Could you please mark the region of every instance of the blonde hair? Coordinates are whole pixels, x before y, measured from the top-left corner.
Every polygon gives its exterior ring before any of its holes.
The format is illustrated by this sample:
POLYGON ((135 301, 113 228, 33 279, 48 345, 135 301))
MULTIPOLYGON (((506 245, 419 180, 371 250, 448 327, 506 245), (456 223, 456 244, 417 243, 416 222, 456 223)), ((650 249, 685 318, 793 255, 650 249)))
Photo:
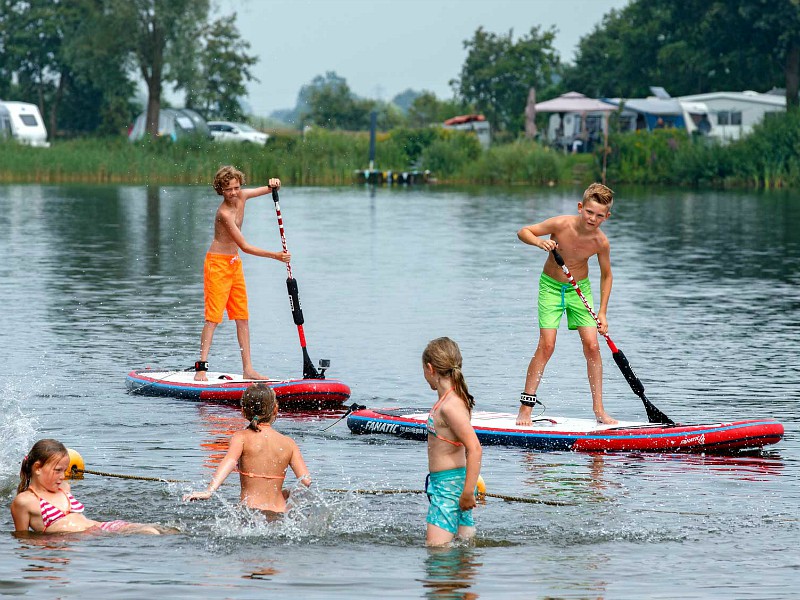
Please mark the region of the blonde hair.
POLYGON ((593 183, 588 186, 583 195, 583 202, 594 201, 602 205, 608 206, 612 204, 614 199, 613 194, 615 193, 610 188, 600 183, 593 183))
POLYGON ((467 407, 471 411, 475 404, 473 396, 469 393, 467 385, 462 372, 462 356, 458 344, 448 337, 440 337, 429 342, 422 355, 423 366, 430 363, 436 373, 451 379, 456 394, 463 399, 467 407))
POLYGON ((248 428, 258 432, 258 425, 263 422, 271 423, 275 420, 278 403, 274 390, 265 383, 254 383, 245 390, 241 400, 241 407, 243 415, 249 422, 248 428))
POLYGON ((216 172, 213 182, 213 187, 219 196, 223 194, 223 189, 228 185, 231 180, 236 179, 239 181, 240 185, 245 185, 245 174, 232 166, 223 166, 216 172))
POLYGON ((68 450, 62 443, 54 439, 43 439, 36 442, 27 455, 23 458, 20 471, 20 483, 17 490, 18 494, 28 489, 31 480, 33 465, 38 462, 43 466, 55 459, 59 460, 68 455, 68 450))

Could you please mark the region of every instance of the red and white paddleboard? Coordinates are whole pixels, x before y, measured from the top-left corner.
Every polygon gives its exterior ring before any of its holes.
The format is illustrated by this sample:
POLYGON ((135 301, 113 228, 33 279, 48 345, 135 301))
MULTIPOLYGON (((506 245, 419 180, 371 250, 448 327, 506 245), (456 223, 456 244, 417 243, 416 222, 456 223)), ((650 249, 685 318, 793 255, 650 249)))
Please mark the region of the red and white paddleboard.
MULTIPOLYGON (((516 426, 516 414, 475 411, 472 416, 472 424, 481 443, 518 446, 535 450, 610 451, 682 452, 705 453, 727 453, 757 450, 767 445, 778 443, 784 435, 784 426, 773 419, 756 419, 740 421, 690 425, 677 424, 671 425, 637 422, 620 422, 614 425, 603 425, 589 419, 557 417, 538 417, 531 426, 516 426)), ((364 409, 353 412, 347 418, 348 427, 354 433, 364 434, 379 433, 405 438, 423 440, 427 439, 426 423, 429 409, 409 408, 384 409, 364 409)))
MULTIPOLYGON (((242 379, 241 375, 217 372, 207 372, 208 381, 202 382, 194 380, 194 371, 172 371, 139 369, 129 372, 126 378, 126 386, 130 393, 151 396, 164 396, 214 402, 238 406, 244 392, 255 380, 242 379)), ((273 389, 282 409, 341 406, 349 397, 351 392, 349 387, 341 381, 330 379, 289 379, 281 380, 261 380, 273 389)))

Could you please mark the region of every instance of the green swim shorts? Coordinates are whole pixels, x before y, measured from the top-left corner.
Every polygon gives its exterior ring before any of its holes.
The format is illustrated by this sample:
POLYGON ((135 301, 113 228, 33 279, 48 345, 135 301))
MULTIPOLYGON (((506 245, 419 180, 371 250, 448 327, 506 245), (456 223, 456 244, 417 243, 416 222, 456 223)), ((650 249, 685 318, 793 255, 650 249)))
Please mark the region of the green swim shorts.
POLYGON ((466 476, 466 467, 442 471, 429 473, 425 487, 430 503, 426 522, 436 526, 455 535, 460 526, 469 527, 475 527, 471 509, 463 512, 459 506, 459 500, 463 489, 466 476))
MULTIPOLYGON (((561 282, 543 273, 540 278, 538 300, 538 319, 540 328, 557 329, 564 313, 566 312, 568 327, 572 331, 580 327, 596 327, 597 323, 586 308, 577 293, 568 282, 561 282)), ((588 302, 593 307, 593 299, 590 282, 587 278, 577 282, 588 302)))

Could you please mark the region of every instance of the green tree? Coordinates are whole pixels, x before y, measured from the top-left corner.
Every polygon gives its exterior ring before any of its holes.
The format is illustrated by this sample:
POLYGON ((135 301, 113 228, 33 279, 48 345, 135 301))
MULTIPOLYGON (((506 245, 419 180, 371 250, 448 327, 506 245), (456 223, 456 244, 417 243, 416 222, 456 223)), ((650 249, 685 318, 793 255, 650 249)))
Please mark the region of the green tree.
POLYGON ((58 104, 68 84, 70 74, 63 57, 62 46, 65 33, 75 27, 75 13, 48 0, 4 0, 0 6, 0 44, 9 76, 16 76, 18 98, 37 104, 42 115, 49 120, 49 133, 52 138, 56 128, 58 104))
POLYGON ((351 91, 345 79, 339 76, 334 72, 327 72, 325 76, 316 76, 309 85, 301 89, 299 101, 305 102, 305 108, 301 113, 301 118, 304 122, 331 129, 362 130, 369 128, 369 114, 374 107, 375 103, 370 101, 359 100, 351 91))
POLYGON ((69 2, 54 2, 50 0, 3 0, 0 5, 0 71, 4 76, 3 97, 11 91, 10 81, 14 76, 18 82, 14 90, 14 98, 36 103, 47 120, 51 138, 59 131, 92 131, 112 117, 109 106, 121 107, 120 100, 131 96, 132 85, 126 71, 127 65, 125 58, 128 48, 124 42, 123 28, 115 14, 106 10, 105 0, 73 0, 69 2))
POLYGON ((574 65, 565 70, 564 86, 596 97, 611 96, 629 97, 646 96, 651 85, 661 85, 675 96, 721 90, 765 90, 782 85, 786 86, 788 106, 796 106, 798 82, 800 78, 800 0, 634 0, 623 9, 610 11, 592 32, 580 40, 574 65))
POLYGON ((483 113, 495 128, 512 132, 522 131, 524 124, 524 112, 530 87, 541 89, 551 86, 555 75, 560 71, 560 57, 553 47, 556 31, 555 27, 543 32, 539 27, 532 27, 528 35, 514 42, 513 31, 504 36, 484 31, 481 26, 475 33, 472 39, 463 42, 468 54, 458 79, 452 82, 463 100, 474 105, 477 110, 483 113))
POLYGON ((203 48, 199 55, 198 77, 192 86, 188 86, 186 106, 192 108, 196 108, 208 118, 239 120, 244 117, 240 99, 246 95, 246 82, 255 80, 249 68, 258 62, 257 58, 247 54, 251 44, 242 38, 235 24, 236 14, 221 18, 208 25, 203 36, 203 48))
POLYGON ((174 83, 178 89, 184 89, 195 81, 202 33, 208 18, 209 0, 108 0, 111 10, 127 17, 132 38, 132 52, 134 60, 145 82, 147 89, 147 113, 146 130, 152 137, 157 134, 162 92, 165 83, 174 83))

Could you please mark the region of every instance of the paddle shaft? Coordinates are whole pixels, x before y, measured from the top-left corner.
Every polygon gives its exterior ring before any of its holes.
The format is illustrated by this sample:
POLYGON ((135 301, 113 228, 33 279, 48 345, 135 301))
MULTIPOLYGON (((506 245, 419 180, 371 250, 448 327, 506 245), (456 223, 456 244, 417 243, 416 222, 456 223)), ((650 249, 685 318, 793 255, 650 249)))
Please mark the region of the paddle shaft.
MULTIPOLYGON (((291 264, 287 261, 286 265, 287 271, 287 287, 293 319, 297 327, 299 338, 303 356, 303 377, 307 379, 314 379, 321 377, 315 368, 308 354, 303 326, 304 319, 300 302, 297 282, 293 277, 291 268, 291 264)), ((272 196, 276 211, 283 252, 288 253, 287 245, 277 189, 272 188, 272 196)))
MULTIPOLYGON (((624 354, 615 344, 607 333, 601 333, 604 337, 615 361, 632 390, 643 401, 649 421, 653 423, 663 423, 672 425, 674 422, 650 402, 645 395, 644 386, 636 375, 624 354)), ((598 325, 600 325, 599 318, 591 306, 557 250, 553 248, 551 252, 556 262, 562 270, 584 305, 598 325)))

